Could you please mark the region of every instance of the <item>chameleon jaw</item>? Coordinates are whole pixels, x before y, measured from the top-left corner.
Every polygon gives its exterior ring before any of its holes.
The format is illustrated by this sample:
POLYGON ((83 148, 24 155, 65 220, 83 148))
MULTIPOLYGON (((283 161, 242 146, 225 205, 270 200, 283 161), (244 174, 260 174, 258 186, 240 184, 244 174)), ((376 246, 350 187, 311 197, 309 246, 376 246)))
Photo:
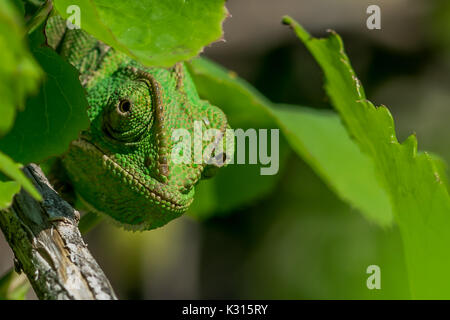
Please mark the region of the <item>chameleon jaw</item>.
POLYGON ((94 144, 82 138, 78 138, 80 139, 72 141, 72 145, 94 155, 98 159, 102 162, 101 166, 107 167, 109 170, 117 172, 120 177, 127 179, 129 186, 138 187, 139 191, 144 193, 145 197, 161 204, 161 206, 167 210, 179 213, 185 212, 193 201, 193 197, 189 197, 186 203, 181 203, 168 194, 162 194, 153 189, 149 188, 142 180, 136 177, 136 173, 131 173, 117 163, 97 146, 94 144))

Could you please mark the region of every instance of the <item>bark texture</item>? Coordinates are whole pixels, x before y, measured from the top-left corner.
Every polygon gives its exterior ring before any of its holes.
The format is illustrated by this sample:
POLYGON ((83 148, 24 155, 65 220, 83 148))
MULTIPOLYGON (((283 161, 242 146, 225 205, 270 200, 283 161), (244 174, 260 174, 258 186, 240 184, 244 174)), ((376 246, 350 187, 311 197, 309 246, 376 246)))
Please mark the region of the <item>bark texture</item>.
POLYGON ((12 206, 7 210, 0 211, 0 226, 15 255, 15 262, 16 270, 22 270, 27 276, 35 292, 40 299, 84 299, 102 300, 117 299, 109 281, 87 248, 78 229, 79 213, 57 194, 41 170, 37 165, 31 164, 24 168, 25 174, 29 177, 43 197, 43 201, 39 202, 33 199, 29 194, 22 190, 16 195, 12 206))

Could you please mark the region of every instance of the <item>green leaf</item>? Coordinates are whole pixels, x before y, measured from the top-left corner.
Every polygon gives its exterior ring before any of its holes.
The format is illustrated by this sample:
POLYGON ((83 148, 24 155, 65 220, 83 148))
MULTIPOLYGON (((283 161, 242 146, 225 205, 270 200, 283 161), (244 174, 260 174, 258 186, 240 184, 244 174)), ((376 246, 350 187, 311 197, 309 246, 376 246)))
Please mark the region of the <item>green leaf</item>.
POLYGON ((313 39, 302 27, 289 17, 285 17, 283 21, 291 26, 297 35, 318 62, 325 74, 326 84, 325 88, 334 106, 339 113, 349 133, 355 140, 359 146, 374 162, 377 174, 383 186, 388 193, 392 202, 395 219, 399 226, 404 244, 406 260, 413 298, 433 298, 446 299, 450 298, 450 255, 448 249, 450 245, 450 199, 447 188, 440 175, 442 164, 426 153, 417 153, 417 139, 413 135, 400 144, 396 137, 392 116, 385 106, 375 107, 366 97, 361 84, 357 78, 344 51, 342 40, 333 31, 328 39, 313 39))
POLYGON ((30 285, 26 278, 25 274, 18 275, 12 268, 11 270, 1 277, 0 278, 0 300, 25 300, 27 294, 30 288, 30 285))
POLYGON ((20 169, 22 166, 16 163, 9 157, 1 152, 0 153, 0 172, 2 173, 14 181, 14 183, 8 182, 0 182, 0 191, 5 191, 5 193, 1 192, 0 207, 6 207, 10 204, 13 195, 19 191, 17 184, 21 186, 37 200, 41 200, 41 196, 34 187, 33 185, 20 169))
MULTIPOLYGON (((270 112, 269 106, 270 102, 243 81, 237 78, 236 75, 205 59, 195 59, 187 65, 201 98, 208 100, 213 104, 221 108, 225 113, 232 129, 242 128, 244 131, 250 128, 259 129, 277 129, 278 125, 270 112)), ((218 174, 211 180, 203 181, 196 187, 196 198, 191 208, 191 213, 197 217, 206 218, 216 214, 225 213, 254 203, 271 192, 279 180, 280 174, 272 175, 260 175, 261 166, 249 164, 231 164, 219 170, 218 174)), ((290 151, 284 138, 280 135, 279 167, 281 171, 290 151)))
POLYGON ((38 65, 29 52, 23 38, 25 34, 23 20, 19 15, 15 6, 9 0, 0 2, 0 96, 2 100, 0 107, 0 136, 4 135, 11 127, 16 113, 16 109, 22 109, 25 104, 25 100, 28 95, 35 92, 38 86, 42 73, 38 65))
MULTIPOLYGON (((376 181, 373 165, 368 158, 363 155, 348 135, 335 115, 324 112, 316 112, 311 109, 298 107, 276 109, 273 104, 247 83, 234 74, 205 59, 194 59, 188 66, 201 98, 206 99, 218 106, 225 112, 232 128, 280 128, 292 149, 313 167, 317 174, 322 177, 339 196, 360 210, 371 220, 385 226, 391 223, 392 215, 388 197, 376 181)), ((218 176, 211 181, 200 183, 198 187, 198 202, 194 202, 193 207, 204 212, 215 209, 218 205, 228 207, 223 203, 232 202, 236 205, 252 201, 269 193, 278 181, 276 177, 260 176, 259 171, 253 164, 244 167, 230 166, 220 170, 218 176)), ((286 145, 280 145, 281 154, 287 154, 286 145)), ((284 162, 280 161, 280 169, 284 162)))
POLYGON ((20 190, 20 184, 14 181, 9 181, 1 182, 0 180, 0 209, 3 209, 8 207, 11 205, 14 195, 18 193, 20 190))
MULTIPOLYGON (((222 34, 222 22, 226 16, 227 12, 224 6, 224 0, 145 0, 135 1, 113 0, 80 0, 76 4, 80 9, 80 22, 81 28, 102 41, 148 66, 157 66, 168 67, 179 61, 189 59, 195 56, 207 45, 221 38, 222 34)), ((75 4, 72 0, 54 0, 55 7, 64 18, 71 16, 67 12, 70 6, 75 4)))
POLYGON ((46 73, 46 78, 37 96, 31 97, 27 100, 25 111, 19 113, 11 131, 0 140, 0 149, 18 162, 26 164, 32 162, 40 162, 52 156, 60 154, 67 150, 70 142, 78 137, 80 131, 87 128, 89 124, 87 113, 87 102, 84 91, 78 79, 78 73, 74 67, 64 60, 54 51, 48 47, 40 46, 44 39, 42 32, 39 28, 30 37, 30 42, 35 46, 31 49, 35 57, 46 73))
POLYGON ((12 0, 12 4, 16 7, 16 9, 21 16, 24 16, 25 14, 25 6, 23 0, 12 0))
POLYGON ((352 141, 336 113, 326 110, 316 110, 308 108, 295 106, 282 106, 273 110, 274 111, 286 136, 292 147, 341 198, 358 208, 369 220, 376 222, 380 225, 385 226, 392 224, 393 217, 388 196, 378 181, 376 177, 373 163, 370 158, 363 154, 356 144, 352 141))

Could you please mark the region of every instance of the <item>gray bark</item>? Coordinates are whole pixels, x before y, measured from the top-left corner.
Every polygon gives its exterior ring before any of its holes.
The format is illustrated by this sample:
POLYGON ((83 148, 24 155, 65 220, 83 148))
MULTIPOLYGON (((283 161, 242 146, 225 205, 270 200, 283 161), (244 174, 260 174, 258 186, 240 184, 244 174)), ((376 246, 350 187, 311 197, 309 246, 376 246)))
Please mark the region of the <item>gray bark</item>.
POLYGON ((117 299, 109 281, 87 248, 78 229, 79 213, 57 194, 41 170, 37 165, 31 164, 24 168, 24 172, 34 184, 43 197, 43 201, 39 202, 33 199, 29 194, 22 190, 15 196, 12 206, 7 210, 0 211, 0 226, 15 255, 16 269, 24 271, 39 299, 89 299, 102 300, 117 299))

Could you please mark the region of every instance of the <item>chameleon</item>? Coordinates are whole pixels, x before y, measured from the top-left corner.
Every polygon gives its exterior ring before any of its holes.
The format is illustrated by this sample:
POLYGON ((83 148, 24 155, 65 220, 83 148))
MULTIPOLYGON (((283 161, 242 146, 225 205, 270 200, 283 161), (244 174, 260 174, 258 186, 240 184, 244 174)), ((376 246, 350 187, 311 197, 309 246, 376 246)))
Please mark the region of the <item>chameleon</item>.
MULTIPOLYGON (((162 226, 186 212, 194 198, 195 187, 201 179, 213 176, 217 169, 224 165, 226 161, 214 161, 203 163, 175 163, 170 156, 176 142, 171 138, 173 130, 181 128, 193 133, 195 121, 201 121, 202 130, 217 129, 223 134, 229 126, 226 116, 222 110, 199 97, 192 79, 184 63, 180 62, 170 68, 146 67, 127 55, 118 51, 98 40, 81 29, 69 29, 62 17, 55 15, 48 18, 45 30, 47 43, 79 71, 79 79, 85 90, 88 103, 89 128, 81 132, 77 140, 72 141, 67 152, 61 158, 64 169, 77 195, 89 210, 110 217, 123 228, 134 230, 149 230, 162 226)), ((226 150, 214 157, 226 159, 228 155, 226 150)), ((211 141, 202 141, 203 151, 211 141)))

